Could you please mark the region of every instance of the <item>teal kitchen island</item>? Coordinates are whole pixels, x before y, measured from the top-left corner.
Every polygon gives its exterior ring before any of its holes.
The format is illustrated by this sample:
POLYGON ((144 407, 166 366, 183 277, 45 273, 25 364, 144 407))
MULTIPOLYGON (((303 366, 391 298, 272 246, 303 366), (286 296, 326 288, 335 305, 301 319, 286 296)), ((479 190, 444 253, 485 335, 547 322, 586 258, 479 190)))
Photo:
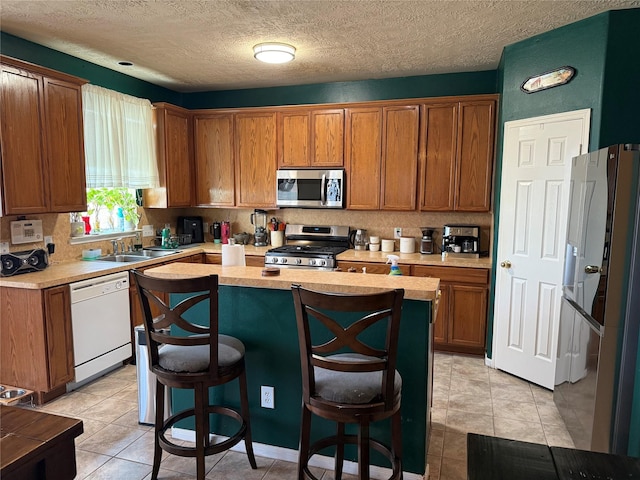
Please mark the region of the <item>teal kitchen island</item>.
MULTIPOLYGON (((369 293, 396 288, 405 289, 399 344, 398 369, 403 379, 402 398, 403 468, 407 478, 424 478, 426 467, 432 391, 432 322, 437 304, 439 280, 433 278, 379 275, 299 269, 281 269, 278 276, 262 276, 262 268, 185 263, 174 263, 145 270, 146 275, 165 278, 181 278, 188 276, 219 275, 219 294, 220 332, 240 338, 246 347, 246 365, 255 455, 297 461, 302 390, 297 332, 291 285, 299 284, 308 289, 339 293, 369 293), (262 385, 274 387, 274 409, 260 407, 260 393, 262 385)), ((215 401, 239 408, 237 384, 211 388, 211 398, 215 401)), ((173 411, 180 411, 193 403, 192 392, 176 390, 172 391, 173 411)), ((313 438, 334 433, 334 424, 313 418, 312 428, 313 438)), ((372 424, 371 435, 389 443, 389 423, 372 424)), ((218 423, 217 417, 212 423, 212 430, 223 436, 235 426, 218 423)), ((175 435, 188 439, 193 426, 184 420, 175 435)), ((333 458, 315 456, 319 467, 333 469, 333 458)), ((385 459, 374 456, 372 462, 386 468, 385 459)), ((355 452, 346 451, 346 460, 356 461, 355 452)), ((199 320, 197 311, 191 321, 206 321, 205 311, 199 320)), ((349 472, 349 465, 345 464, 345 472, 349 472)), ((171 297, 172 303, 180 299, 171 297)))

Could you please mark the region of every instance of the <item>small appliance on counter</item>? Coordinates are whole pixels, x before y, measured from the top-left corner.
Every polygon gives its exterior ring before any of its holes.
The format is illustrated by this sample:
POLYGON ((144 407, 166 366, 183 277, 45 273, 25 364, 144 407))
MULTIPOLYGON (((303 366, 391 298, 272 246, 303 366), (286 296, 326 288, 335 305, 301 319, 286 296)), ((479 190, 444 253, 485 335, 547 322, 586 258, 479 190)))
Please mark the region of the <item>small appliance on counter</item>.
POLYGON ((203 243, 204 241, 204 237, 203 218, 199 216, 188 217, 184 217, 178 217, 177 232, 180 244, 203 243), (190 235, 190 238, 187 236, 190 235))
POLYGON ((479 243, 480 245, 479 234, 479 227, 472 225, 444 225, 443 229, 442 244, 442 251, 453 257, 476 258, 480 258, 479 243))
MULTIPOLYGON (((357 229, 353 238, 353 245, 355 250, 366 250, 368 241, 367 235, 367 231, 364 229, 357 229)), ((353 230, 352 233, 353 235, 353 230)))
POLYGON ((420 227, 423 235, 420 242, 420 253, 425 254, 433 254, 433 233, 435 230, 435 228, 429 227, 420 227))
POLYGON ((267 225, 267 212, 264 210, 256 209, 250 216, 251 224, 255 226, 254 239, 254 245, 257 247, 262 246, 266 246, 268 238, 267 225))
POLYGON ((35 249, 33 250, 20 251, 1 255, 1 276, 7 276, 44 270, 48 265, 48 252, 43 249, 35 249))

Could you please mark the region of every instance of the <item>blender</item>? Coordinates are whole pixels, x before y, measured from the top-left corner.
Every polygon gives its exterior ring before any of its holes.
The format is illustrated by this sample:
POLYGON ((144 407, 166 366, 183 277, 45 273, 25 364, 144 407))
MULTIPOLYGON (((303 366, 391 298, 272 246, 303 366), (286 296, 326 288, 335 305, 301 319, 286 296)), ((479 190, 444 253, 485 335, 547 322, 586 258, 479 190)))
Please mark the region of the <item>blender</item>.
POLYGON ((254 236, 254 244, 256 247, 261 246, 266 246, 268 237, 267 226, 267 212, 264 210, 256 209, 250 216, 251 224, 255 227, 254 236))
POLYGON ((420 253, 425 254, 433 254, 433 233, 435 230, 435 228, 429 227, 420 227, 423 235, 420 244, 420 253))

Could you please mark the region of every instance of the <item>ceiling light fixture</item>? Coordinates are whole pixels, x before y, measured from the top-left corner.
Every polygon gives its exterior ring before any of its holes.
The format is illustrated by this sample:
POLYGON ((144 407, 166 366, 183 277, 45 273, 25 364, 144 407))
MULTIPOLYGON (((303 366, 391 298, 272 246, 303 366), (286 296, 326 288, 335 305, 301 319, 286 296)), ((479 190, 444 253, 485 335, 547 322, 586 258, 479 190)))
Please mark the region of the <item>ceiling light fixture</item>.
POLYGON ((269 42, 255 45, 253 48, 254 52, 254 56, 256 59, 266 63, 270 63, 275 64, 291 62, 295 57, 296 48, 289 44, 269 42))

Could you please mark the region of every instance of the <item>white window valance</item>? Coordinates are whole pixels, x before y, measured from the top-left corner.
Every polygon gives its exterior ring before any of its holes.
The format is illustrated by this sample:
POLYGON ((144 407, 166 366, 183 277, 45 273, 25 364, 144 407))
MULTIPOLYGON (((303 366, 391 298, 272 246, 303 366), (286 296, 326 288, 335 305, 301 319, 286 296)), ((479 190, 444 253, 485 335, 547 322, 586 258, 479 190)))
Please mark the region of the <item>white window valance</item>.
POLYGON ((153 188, 159 186, 159 178, 153 124, 153 108, 149 100, 138 98, 86 83, 82 88, 85 154, 86 162, 86 182, 88 188, 111 187, 140 188, 153 188))

